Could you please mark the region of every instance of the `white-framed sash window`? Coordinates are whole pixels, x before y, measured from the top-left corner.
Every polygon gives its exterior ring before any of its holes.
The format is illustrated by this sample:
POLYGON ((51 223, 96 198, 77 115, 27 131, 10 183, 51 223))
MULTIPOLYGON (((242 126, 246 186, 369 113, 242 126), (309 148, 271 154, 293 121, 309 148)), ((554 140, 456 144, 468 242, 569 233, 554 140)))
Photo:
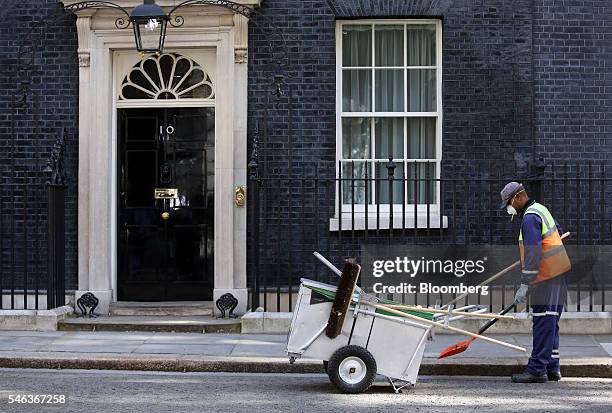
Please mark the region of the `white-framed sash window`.
POLYGON ((338 21, 336 35, 337 88, 336 101, 337 143, 336 147, 337 171, 343 178, 336 195, 343 212, 347 211, 372 214, 389 213, 390 204, 398 211, 416 210, 433 214, 438 214, 442 127, 442 28, 440 20, 413 19, 409 20, 362 20, 338 21), (380 178, 387 178, 389 157, 395 163, 394 180, 392 185, 380 178))

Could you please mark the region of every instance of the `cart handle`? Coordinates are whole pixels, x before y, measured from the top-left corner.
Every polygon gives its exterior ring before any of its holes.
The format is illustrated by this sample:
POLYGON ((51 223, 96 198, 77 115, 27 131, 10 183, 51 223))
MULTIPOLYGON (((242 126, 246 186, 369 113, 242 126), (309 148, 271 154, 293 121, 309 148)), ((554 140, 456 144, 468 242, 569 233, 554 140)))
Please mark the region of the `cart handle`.
POLYGON ((342 276, 342 272, 336 267, 333 264, 317 251, 313 251, 313 255, 318 259, 338 276, 342 276))

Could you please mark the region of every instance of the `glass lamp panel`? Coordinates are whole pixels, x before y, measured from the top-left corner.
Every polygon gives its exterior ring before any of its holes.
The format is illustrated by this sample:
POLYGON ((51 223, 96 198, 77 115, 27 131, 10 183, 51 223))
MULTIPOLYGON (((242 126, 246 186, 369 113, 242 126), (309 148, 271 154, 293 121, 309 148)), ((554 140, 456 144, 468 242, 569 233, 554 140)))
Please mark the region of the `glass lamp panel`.
POLYGON ((342 110, 345 112, 370 112, 372 109, 372 93, 371 70, 343 70, 342 89, 342 110))
POLYGON ((404 147, 403 143, 404 139, 404 118, 377 118, 375 121, 375 159, 388 159, 390 156, 395 159, 404 159, 404 147))
POLYGON ((342 65, 345 67, 371 67, 372 63, 372 25, 344 25, 342 28, 342 65))
POLYGON ((404 30, 403 25, 375 25, 375 66, 404 66, 404 30))
POLYGON ((138 22, 141 41, 141 51, 152 51, 159 50, 160 45, 161 45, 160 41, 162 34, 162 30, 164 26, 164 22, 156 19, 153 19, 145 21, 140 21, 138 22))
POLYGON ((413 112, 436 112, 436 69, 409 69, 407 75, 408 83, 407 87, 408 103, 408 111, 413 112))
POLYGON ((344 118, 342 121, 342 153, 343 159, 369 159, 371 151, 371 135, 370 118, 344 118))
POLYGON ((436 66, 436 25, 407 25, 407 45, 406 49, 408 66, 436 66))
POLYGON ((404 109, 404 81, 403 70, 387 69, 377 69, 375 72, 375 112, 402 112, 404 109))

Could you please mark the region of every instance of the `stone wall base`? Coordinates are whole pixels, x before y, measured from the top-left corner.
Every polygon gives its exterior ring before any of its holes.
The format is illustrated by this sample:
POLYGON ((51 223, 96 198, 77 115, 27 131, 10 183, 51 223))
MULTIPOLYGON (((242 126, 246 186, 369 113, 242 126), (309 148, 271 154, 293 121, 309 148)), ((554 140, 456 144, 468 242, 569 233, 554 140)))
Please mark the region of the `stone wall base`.
MULTIPOLYGON (((560 334, 612 334, 612 312, 567 312, 562 315, 560 322, 560 334)), ((262 334, 288 334, 293 313, 285 312, 250 312, 241 317, 242 333, 262 334)), ((501 320, 488 330, 487 334, 532 334, 532 320, 528 313, 507 314, 514 315, 515 320, 501 320)), ((469 331, 477 331, 485 321, 481 319, 465 319, 450 323, 452 326, 469 331)), ((436 327, 435 334, 456 334, 456 333, 436 327)))
POLYGON ((54 331, 57 331, 58 322, 64 319, 74 311, 72 307, 68 305, 49 310, 0 310, 0 330, 54 331))
POLYGON ((259 311, 246 313, 241 319, 241 332, 245 334, 287 334, 289 331, 293 314, 289 312, 260 312, 259 311))

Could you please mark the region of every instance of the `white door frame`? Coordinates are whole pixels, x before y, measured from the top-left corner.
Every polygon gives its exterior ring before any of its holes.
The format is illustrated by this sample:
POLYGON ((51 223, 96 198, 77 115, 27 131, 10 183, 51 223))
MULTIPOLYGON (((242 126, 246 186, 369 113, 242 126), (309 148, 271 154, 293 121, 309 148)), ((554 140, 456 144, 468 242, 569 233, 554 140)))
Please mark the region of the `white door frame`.
MULTIPOLYGON (((86 10, 78 13, 77 28, 79 43, 79 165, 78 192, 78 288, 75 299, 86 292, 93 292, 100 301, 98 312, 104 314, 108 312, 110 302, 116 300, 117 264, 116 225, 116 132, 115 75, 113 59, 116 50, 134 50, 133 32, 128 29, 119 30, 114 25, 115 18, 120 15, 108 10, 86 10)), ((247 69, 245 53, 248 31, 248 19, 225 9, 202 7, 185 8, 185 27, 168 29, 165 46, 166 50, 208 48, 216 49, 215 172, 215 222, 214 248, 216 252, 214 256, 214 300, 229 291, 240 301, 236 313, 245 313, 247 303, 246 266, 246 209, 234 206, 234 186, 246 185, 247 117, 247 69)))

